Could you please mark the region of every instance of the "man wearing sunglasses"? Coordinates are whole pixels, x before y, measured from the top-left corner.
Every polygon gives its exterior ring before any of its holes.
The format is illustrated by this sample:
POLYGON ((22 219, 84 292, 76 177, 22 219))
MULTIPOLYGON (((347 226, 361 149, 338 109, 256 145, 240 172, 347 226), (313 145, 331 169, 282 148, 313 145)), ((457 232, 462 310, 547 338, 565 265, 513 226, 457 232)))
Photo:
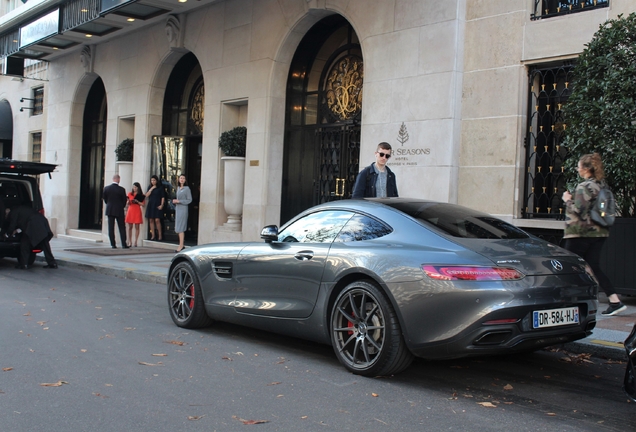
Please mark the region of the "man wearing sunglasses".
POLYGON ((358 175, 353 189, 352 198, 381 197, 398 197, 395 175, 386 164, 391 156, 392 148, 390 144, 386 142, 382 142, 378 144, 375 154, 376 161, 369 166, 364 168, 358 175))

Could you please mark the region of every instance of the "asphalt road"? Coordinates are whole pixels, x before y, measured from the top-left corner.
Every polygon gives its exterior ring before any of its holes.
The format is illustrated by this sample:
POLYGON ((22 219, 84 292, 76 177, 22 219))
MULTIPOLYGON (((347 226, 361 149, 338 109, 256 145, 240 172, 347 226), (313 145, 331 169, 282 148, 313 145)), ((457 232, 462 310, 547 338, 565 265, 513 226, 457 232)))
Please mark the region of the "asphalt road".
POLYGON ((167 311, 165 287, 67 268, 47 270, 40 267, 27 271, 13 270, 14 260, 0 260, 0 429, 4 431, 248 431, 360 431, 473 430, 486 431, 573 431, 636 430, 636 404, 628 403, 621 389, 625 365, 558 351, 543 351, 527 355, 433 362, 419 360, 399 376, 370 379, 349 374, 340 366, 330 347, 227 324, 218 323, 202 331, 184 331, 173 324, 167 311))

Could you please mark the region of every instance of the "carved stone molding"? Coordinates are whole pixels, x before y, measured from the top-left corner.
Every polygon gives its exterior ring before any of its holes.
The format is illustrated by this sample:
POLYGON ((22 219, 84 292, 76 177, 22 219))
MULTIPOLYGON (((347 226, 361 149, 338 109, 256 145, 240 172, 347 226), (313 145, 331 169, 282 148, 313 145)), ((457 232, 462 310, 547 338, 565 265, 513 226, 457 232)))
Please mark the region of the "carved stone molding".
POLYGON ((165 30, 166 35, 170 48, 183 48, 183 44, 185 23, 185 17, 181 17, 174 15, 169 15, 166 21, 165 30))
POLYGON ((95 48, 94 46, 89 46, 87 45, 82 48, 80 55, 80 61, 86 73, 93 73, 93 56, 95 48))

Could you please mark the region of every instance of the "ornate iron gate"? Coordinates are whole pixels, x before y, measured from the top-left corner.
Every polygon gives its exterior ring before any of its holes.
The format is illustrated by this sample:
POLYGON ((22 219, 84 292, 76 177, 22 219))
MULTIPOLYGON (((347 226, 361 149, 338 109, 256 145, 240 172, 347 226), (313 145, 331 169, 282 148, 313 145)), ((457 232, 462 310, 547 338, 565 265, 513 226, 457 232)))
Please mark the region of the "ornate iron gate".
POLYGON ((524 218, 550 218, 563 219, 565 215, 561 197, 566 188, 566 182, 563 163, 569 155, 567 148, 562 145, 566 126, 563 116, 562 109, 568 98, 572 87, 572 77, 573 65, 564 65, 559 67, 545 68, 532 68, 529 73, 528 127, 525 141, 526 155, 526 170, 522 212, 524 218))
POLYGON ((316 160, 318 164, 316 171, 318 175, 316 191, 314 203, 323 203, 343 199, 351 198, 352 190, 358 173, 359 163, 360 137, 360 127, 351 125, 322 127, 316 130, 317 149, 318 153, 316 160))

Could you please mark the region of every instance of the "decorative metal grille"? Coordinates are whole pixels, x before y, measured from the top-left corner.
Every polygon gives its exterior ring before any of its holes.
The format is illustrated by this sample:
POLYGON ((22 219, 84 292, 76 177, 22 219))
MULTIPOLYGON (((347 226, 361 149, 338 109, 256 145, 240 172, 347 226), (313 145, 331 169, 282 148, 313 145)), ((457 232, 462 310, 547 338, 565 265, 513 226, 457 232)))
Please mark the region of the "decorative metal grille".
POLYGON ((354 117, 360 112, 362 105, 363 63, 362 58, 356 55, 347 55, 334 64, 328 74, 325 85, 325 89, 326 103, 329 108, 330 113, 338 120, 347 120, 354 117))
POLYGON ((317 156, 318 168, 318 181, 317 196, 314 202, 321 203, 347 198, 351 198, 353 187, 359 170, 360 130, 359 126, 340 126, 338 127, 323 127, 317 129, 316 136, 319 143, 317 156))
POLYGON ((34 132, 36 133, 32 133, 32 156, 31 160, 34 162, 41 162, 41 153, 42 137, 42 133, 40 132, 34 132))
POLYGON ((566 188, 563 163, 569 155, 568 150, 562 145, 566 124, 563 117, 562 108, 571 93, 573 64, 553 68, 532 68, 529 72, 528 124, 525 142, 526 154, 526 171, 522 213, 524 218, 549 218, 564 219, 564 210, 561 197, 566 188))
POLYGON ((609 0, 534 0, 534 11, 530 18, 533 20, 546 18, 585 11, 609 6, 609 0))
POLYGON ((43 114, 43 109, 44 89, 43 87, 39 87, 34 89, 33 90, 33 97, 34 101, 33 106, 33 115, 39 115, 43 114))
POLYGON ((70 30, 84 24, 95 20, 99 18, 101 0, 71 0, 62 7, 62 17, 61 30, 62 32, 70 30))

